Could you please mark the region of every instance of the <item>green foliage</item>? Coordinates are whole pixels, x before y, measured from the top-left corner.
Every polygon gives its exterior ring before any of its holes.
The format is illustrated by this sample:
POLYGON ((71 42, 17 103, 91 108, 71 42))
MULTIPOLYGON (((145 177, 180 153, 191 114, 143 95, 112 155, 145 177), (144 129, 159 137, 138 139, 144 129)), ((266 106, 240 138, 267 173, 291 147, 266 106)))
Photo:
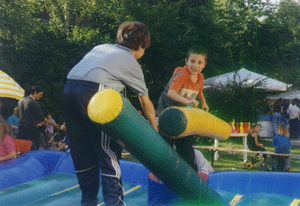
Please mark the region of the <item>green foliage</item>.
POLYGON ((41 11, 41 6, 40 1, 36 0, 26 1, 19 0, 15 0, 11 1, 4 0, 0 2, 0 39, 2 43, 12 46, 16 47, 16 48, 21 46, 23 42, 25 42, 31 38, 39 29, 40 18, 35 18, 41 11))
MULTIPOLYGON (((68 71, 94 46, 103 43, 114 43, 117 29, 120 23, 129 20, 135 20, 143 22, 150 30, 152 44, 140 61, 141 66, 144 70, 146 83, 149 89, 149 95, 155 106, 162 90, 177 66, 183 66, 186 52, 193 44, 202 45, 208 49, 208 63, 203 72, 206 78, 244 67, 253 68, 257 72, 294 85, 297 89, 300 84, 299 52, 300 44, 299 19, 300 3, 290 0, 283 0, 277 6, 257 0, 240 1, 226 0, 195 1, 189 0, 51 0, 47 1, 33 0, 2 0, 0 4, 0 38, 1 44, 0 55, 0 68, 14 78, 27 91, 34 85, 39 84, 45 88, 45 96, 40 100, 44 112, 53 111, 58 119, 62 121, 61 97, 64 84, 68 71)), ((227 120, 238 118, 238 111, 248 111, 242 116, 247 120, 255 114, 256 107, 253 103, 253 94, 255 99, 260 98, 260 92, 253 92, 253 88, 246 88, 236 85, 230 88, 205 93, 212 112, 217 115, 227 120)), ((139 105, 137 97, 128 91, 129 98, 134 105, 139 105)))
POLYGON ((193 138, 194 144, 195 145, 213 145, 214 139, 208 137, 204 137, 196 135, 195 134, 193 138))
POLYGON ((266 91, 255 89, 264 84, 264 80, 261 81, 254 84, 248 84, 248 78, 242 81, 236 72, 233 81, 228 82, 228 84, 222 85, 216 87, 212 87, 205 90, 206 100, 210 108, 210 112, 224 121, 231 122, 234 118, 235 122, 255 122, 263 104, 262 100, 266 97, 266 91))
POLYGON ((258 30, 258 40, 260 41, 258 45, 258 56, 257 63, 264 72, 268 72, 270 76, 279 80, 293 84, 295 88, 299 88, 299 77, 298 75, 300 71, 299 62, 299 57, 300 53, 299 49, 300 43, 299 39, 300 35, 300 6, 299 2, 289 0, 285 0, 280 2, 274 10, 268 14, 266 19, 263 22, 261 29, 258 30))

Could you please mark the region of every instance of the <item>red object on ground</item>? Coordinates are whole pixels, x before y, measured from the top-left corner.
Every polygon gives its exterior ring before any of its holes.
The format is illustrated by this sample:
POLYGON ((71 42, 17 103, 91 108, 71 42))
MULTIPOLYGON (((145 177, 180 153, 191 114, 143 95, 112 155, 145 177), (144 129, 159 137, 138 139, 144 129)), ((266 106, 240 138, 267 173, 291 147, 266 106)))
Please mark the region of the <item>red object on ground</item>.
POLYGON ((32 142, 33 141, 27 140, 13 139, 15 146, 15 152, 18 153, 25 153, 30 151, 31 150, 32 142))

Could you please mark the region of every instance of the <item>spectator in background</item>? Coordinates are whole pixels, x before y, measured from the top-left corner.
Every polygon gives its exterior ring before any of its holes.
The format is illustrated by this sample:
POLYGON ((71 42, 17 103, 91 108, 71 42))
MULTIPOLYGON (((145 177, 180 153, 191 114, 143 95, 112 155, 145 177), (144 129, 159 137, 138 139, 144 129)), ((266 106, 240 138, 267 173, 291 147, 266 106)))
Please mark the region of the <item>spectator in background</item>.
POLYGON ((15 146, 13 140, 9 135, 9 134, 11 130, 10 126, 8 125, 2 116, 0 116, 0 162, 3 162, 12 159, 16 158, 15 146))
POLYGON ((40 143, 40 147, 42 144, 43 149, 48 150, 50 150, 48 143, 47 137, 45 132, 46 124, 43 122, 39 122, 41 123, 37 124, 39 134, 40 134, 39 138, 41 145, 40 143))
MULTIPOLYGON (((288 105, 289 103, 288 110, 292 105, 292 100, 287 101, 289 102, 288 105)), ((298 106, 298 108, 299 108, 299 107, 298 106)), ((287 115, 288 117, 288 114, 287 115)))
POLYGON ((65 136, 66 137, 62 140, 58 142, 56 146, 57 146, 57 151, 68 152, 69 154, 70 150, 69 145, 69 141, 67 137, 65 136))
MULTIPOLYGON (((56 146, 57 146, 57 151, 70 152, 69 143, 69 141, 66 135, 63 140, 59 141, 56 146)), ((61 128, 66 134, 66 126, 65 122, 64 122, 61 128)))
POLYGON ((12 115, 8 117, 7 122, 11 127, 12 129, 12 138, 17 138, 18 134, 18 127, 19 119, 17 117, 17 108, 16 106, 13 110, 13 114, 12 115))
POLYGON ((277 127, 281 124, 281 120, 282 106, 281 108, 282 104, 282 98, 278 99, 274 104, 272 119, 273 125, 273 132, 275 136, 277 133, 277 127))
POLYGON ((273 113, 273 107, 274 105, 270 100, 266 99, 265 101, 264 99, 264 104, 262 105, 264 105, 262 110, 262 114, 267 115, 272 115, 273 113))
POLYGON ((296 139, 299 138, 299 119, 300 111, 298 107, 296 106, 297 102, 297 101, 295 98, 292 102, 292 107, 291 105, 287 111, 288 116, 289 115, 290 134, 290 138, 292 139, 296 139))
POLYGON ((297 98, 293 99, 296 101, 296 105, 300 110, 300 100, 297 98))
MULTIPOLYGON (((276 153, 283 154, 290 154, 290 148, 292 145, 289 137, 289 133, 287 127, 284 125, 280 125, 278 128, 277 135, 274 136, 272 143, 273 146, 275 146, 274 152, 276 153)), ((276 170, 281 171, 290 171, 290 156, 283 157, 279 156, 277 156, 278 162, 278 166, 277 164, 278 169, 276 170)))
POLYGON ((283 100, 283 102, 281 106, 282 108, 282 113, 280 114, 282 114, 281 118, 282 116, 282 121, 286 127, 289 127, 289 121, 287 117, 287 111, 289 107, 289 101, 287 100, 283 100))
POLYGON ((53 123, 46 118, 45 118, 43 114, 40 106, 37 102, 36 100, 39 100, 43 95, 43 90, 41 87, 35 86, 31 88, 33 89, 32 90, 30 95, 22 98, 18 103, 18 108, 17 112, 19 120, 19 139, 31 140, 33 142, 32 146, 32 150, 39 150, 39 138, 40 136, 39 131, 37 126, 41 121, 45 123, 47 123, 53 126, 58 129, 60 129, 59 125, 53 123))
MULTIPOLYGON (((260 141, 260 136, 258 135, 259 131, 260 133, 261 125, 257 123, 253 123, 248 133, 247 139, 247 143, 249 150, 254 151, 266 151, 266 150, 263 145, 264 144, 259 143, 260 141)), ((266 165, 267 154, 263 154, 263 160, 261 165, 261 169, 268 171, 269 170, 267 166, 266 165)), ((252 158, 252 163, 254 164, 256 158, 259 154, 260 153, 256 153, 252 158)))
MULTIPOLYGON (((51 125, 47 123, 46 125, 45 132, 47 136, 47 141, 50 145, 53 144, 54 144, 54 139, 52 139, 54 132, 54 127, 51 125)), ((47 117, 49 121, 53 123, 54 124, 56 124, 55 119, 54 121, 52 113, 48 113, 47 117)))

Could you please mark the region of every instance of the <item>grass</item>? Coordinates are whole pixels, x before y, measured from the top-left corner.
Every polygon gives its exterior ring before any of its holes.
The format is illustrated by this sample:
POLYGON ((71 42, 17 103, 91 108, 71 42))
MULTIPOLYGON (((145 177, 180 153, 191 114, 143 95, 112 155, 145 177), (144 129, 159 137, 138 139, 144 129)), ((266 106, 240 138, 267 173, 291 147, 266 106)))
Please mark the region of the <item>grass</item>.
MULTIPOLYGON (((219 151, 219 157, 217 161, 214 161, 213 167, 215 171, 227 171, 231 170, 244 171, 249 170, 245 168, 243 161, 243 153, 230 154, 224 151, 219 151)), ((219 141, 219 147, 239 149, 243 149, 242 138, 231 138, 224 141, 219 141)), ((300 172, 300 156, 297 158, 291 157, 290 162, 291 160, 291 172, 300 172)), ((261 142, 263 144, 267 151, 273 151, 274 147, 272 145, 270 141, 266 141, 262 139, 261 142)), ((262 171, 260 168, 260 162, 263 156, 259 155, 257 158, 257 162, 252 169, 252 171, 262 171)), ((207 150, 200 149, 205 158, 211 163, 211 152, 207 150)), ((296 154, 300 154, 300 146, 294 145, 291 149, 291 153, 296 154)), ((271 169, 271 158, 269 155, 266 162, 267 166, 271 169)), ((134 157, 130 156, 123 158, 124 159, 134 161, 138 161, 134 157)), ((205 145, 208 146, 213 146, 213 141, 207 141, 205 145)), ((248 161, 254 155, 248 154, 248 161)))
MULTIPOLYGON (((227 152, 223 151, 219 152, 219 156, 218 161, 215 161, 214 164, 213 168, 217 171, 221 171, 236 170, 242 171, 247 170, 244 165, 243 162, 243 153, 230 154, 227 152)), ((239 149, 243 149, 242 138, 231 138, 225 141, 219 141, 219 147, 239 149)), ((291 172, 300 172, 300 157, 298 158, 291 157, 290 162, 291 160, 291 172)), ((271 142, 262 139, 260 143, 262 143, 268 152, 269 151, 273 151, 274 149, 271 142)), ((259 155, 257 161, 252 170, 253 171, 261 171, 260 166, 260 160, 261 162, 263 156, 259 155)), ((204 150, 200 149, 200 150, 203 154, 207 160, 211 161, 211 152, 204 150)), ((291 153, 296 154, 300 154, 300 146, 294 145, 291 149, 291 153)), ((271 170, 271 158, 269 155, 267 158, 266 164, 271 170)), ((253 156, 252 154, 248 154, 248 161, 253 156)), ((213 146, 213 144, 209 145, 207 146, 213 146)))

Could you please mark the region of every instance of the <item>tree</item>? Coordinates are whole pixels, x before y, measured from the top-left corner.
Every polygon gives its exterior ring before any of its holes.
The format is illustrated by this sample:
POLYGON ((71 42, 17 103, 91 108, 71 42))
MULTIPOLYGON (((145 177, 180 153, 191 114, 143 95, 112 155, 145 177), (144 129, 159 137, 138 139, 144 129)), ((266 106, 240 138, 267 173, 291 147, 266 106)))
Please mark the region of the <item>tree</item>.
POLYGON ((288 82, 293 84, 295 88, 299 88, 300 78, 299 80, 300 70, 299 59, 300 51, 300 8, 300 4, 295 1, 290 0, 286 0, 280 2, 277 9, 273 11, 263 23, 260 40, 262 38, 265 42, 261 40, 260 45, 264 45, 262 49, 260 49, 260 54, 259 54, 262 58, 259 62, 265 72, 269 72, 272 77, 282 81, 288 82))
MULTIPOLYGON (((258 47, 257 46, 257 31, 260 26, 260 21, 258 20, 269 12, 267 9, 266 4, 259 0, 238 1, 228 0, 224 1, 216 0, 215 7, 216 15, 216 19, 218 27, 224 28, 224 37, 218 39, 223 41, 222 46, 224 50, 229 54, 225 55, 228 60, 225 60, 229 68, 237 69, 243 67, 253 68, 255 70, 257 66, 256 61, 258 47)), ((219 65, 223 67, 223 65, 219 65)))
MULTIPOLYGON (((282 1, 277 8, 268 3, 264 3, 260 0, 235 1, 231 0, 212 0, 208 1, 182 0, 89 0, 51 0, 47 1, 33 0, 2 0, 0 4, 0 20, 1 26, 0 35, 1 45, 0 68, 8 73, 27 90, 33 85, 39 84, 45 88, 45 96, 41 102, 45 112, 56 110, 61 115, 61 100, 63 85, 69 70, 94 46, 103 43, 114 43, 117 29, 119 24, 127 20, 135 20, 143 22, 150 29, 152 44, 140 62, 144 72, 150 96, 156 106, 159 96, 176 67, 184 65, 185 54, 191 45, 198 44, 208 48, 208 63, 203 72, 206 78, 241 68, 243 66, 288 83, 299 84, 299 33, 299 3, 291 0, 282 1), (53 102, 57 103, 52 106, 53 102)), ((139 105, 133 94, 129 93, 129 97, 134 105, 139 105)))
POLYGON ((32 37, 39 28, 40 19, 35 17, 41 12, 41 7, 40 1, 36 0, 26 1, 19 0, 15 0, 11 1, 4 0, 0 2, 0 10, 1 8, 0 17, 0 21, 1 25, 0 40, 2 44, 1 47, 6 48, 7 46, 20 47, 24 41, 26 41, 32 37))

